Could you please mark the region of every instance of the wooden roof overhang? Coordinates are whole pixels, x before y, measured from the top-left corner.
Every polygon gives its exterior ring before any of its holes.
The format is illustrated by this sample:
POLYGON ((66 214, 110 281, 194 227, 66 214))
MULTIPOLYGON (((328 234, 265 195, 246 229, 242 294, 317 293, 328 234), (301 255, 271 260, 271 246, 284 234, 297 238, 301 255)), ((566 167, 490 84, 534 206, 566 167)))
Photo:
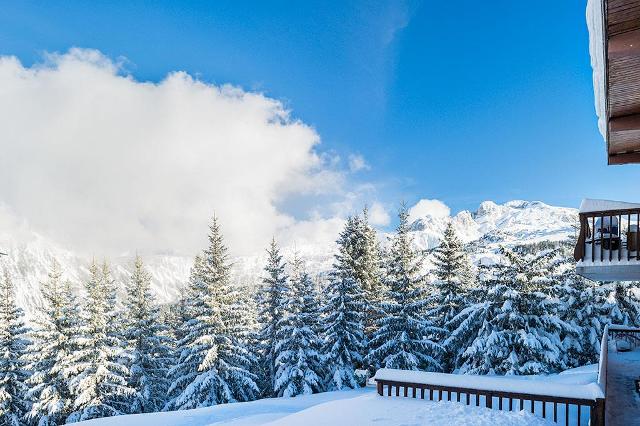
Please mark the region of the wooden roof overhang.
POLYGON ((605 136, 607 148, 608 164, 617 164, 640 163, 640 0, 600 0, 602 19, 601 39, 603 44, 604 62, 604 90, 605 136))

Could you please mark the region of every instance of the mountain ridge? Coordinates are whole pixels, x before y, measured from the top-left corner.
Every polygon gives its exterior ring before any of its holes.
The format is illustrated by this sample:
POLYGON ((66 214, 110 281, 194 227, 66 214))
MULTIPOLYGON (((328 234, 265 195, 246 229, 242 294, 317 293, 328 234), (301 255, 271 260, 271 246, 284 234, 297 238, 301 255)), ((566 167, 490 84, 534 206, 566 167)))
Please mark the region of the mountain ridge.
MULTIPOLYGON (((447 224, 451 222, 464 243, 474 243, 473 261, 485 263, 496 261, 498 247, 529 243, 564 240, 575 234, 575 225, 577 221, 577 209, 552 206, 539 201, 513 200, 502 204, 486 201, 482 202, 475 212, 462 211, 454 215, 426 214, 413 221, 411 225, 413 242, 417 249, 428 250, 437 246, 447 224)), ((91 259, 59 245, 30 229, 24 221, 0 219, 0 248, 9 255, 0 260, 0 266, 7 269, 16 286, 16 298, 19 305, 26 311, 28 318, 32 317, 41 302, 39 290, 40 283, 46 280, 49 269, 54 259, 60 263, 65 277, 71 281, 79 293, 83 281, 88 275, 88 269, 91 259)), ((192 262, 192 257, 169 255, 148 255, 142 257, 152 277, 152 290, 159 303, 167 303, 177 299, 188 277, 192 262)), ((265 260, 265 254, 232 258, 234 283, 253 285, 259 282, 265 260)), ((331 267, 335 245, 307 247, 303 255, 312 274, 321 275, 331 267)), ((134 256, 123 255, 109 259, 115 279, 122 283, 128 279, 134 256)), ((387 232, 380 232, 380 239, 384 245, 392 234, 387 232)), ((294 249, 288 247, 283 250, 285 257, 290 256, 294 249)))

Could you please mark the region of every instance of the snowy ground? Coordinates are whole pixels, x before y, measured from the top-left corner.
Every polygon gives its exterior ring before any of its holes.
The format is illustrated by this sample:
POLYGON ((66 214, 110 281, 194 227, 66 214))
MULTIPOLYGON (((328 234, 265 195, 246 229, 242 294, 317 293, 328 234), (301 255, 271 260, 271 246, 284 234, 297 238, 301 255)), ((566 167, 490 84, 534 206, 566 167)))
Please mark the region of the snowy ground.
POLYGON ((640 397, 635 390, 635 380, 640 378, 640 348, 636 348, 630 352, 616 352, 615 347, 610 347, 607 378, 607 385, 606 424, 609 426, 623 426, 635 424, 640 424, 640 397))
MULTIPOLYGON (((379 397, 372 387, 358 390, 324 393, 293 398, 275 398, 243 403, 228 404, 201 409, 97 419, 82 423, 87 426, 109 426, 122 425, 145 426, 249 426, 261 425, 285 426, 374 425, 387 426, 434 425, 489 425, 494 426, 519 425, 528 426, 553 424, 529 413, 529 405, 521 412, 507 412, 443 401, 435 402, 407 398, 379 397)), ((597 365, 590 365, 550 376, 518 376, 517 380, 528 380, 541 383, 542 387, 558 384, 580 385, 594 383, 597 378, 597 365)), ((571 412, 570 419, 575 425, 575 413, 571 412)), ((565 418, 560 406, 559 418, 565 418)), ((585 413, 584 424, 588 421, 588 413, 585 413)))
POLYGON ((124 416, 94 420, 80 423, 87 426, 105 426, 124 425, 147 426, 212 426, 216 425, 233 426, 252 426, 256 425, 287 426, 305 425, 303 426, 366 425, 373 424, 382 426, 440 424, 460 425, 523 426, 549 425, 550 424, 525 412, 513 413, 494 411, 484 408, 459 404, 451 402, 433 402, 410 399, 381 397, 376 394, 374 389, 369 388, 362 390, 335 392, 292 398, 269 399, 244 403, 229 404, 202 409, 142 415, 124 416))

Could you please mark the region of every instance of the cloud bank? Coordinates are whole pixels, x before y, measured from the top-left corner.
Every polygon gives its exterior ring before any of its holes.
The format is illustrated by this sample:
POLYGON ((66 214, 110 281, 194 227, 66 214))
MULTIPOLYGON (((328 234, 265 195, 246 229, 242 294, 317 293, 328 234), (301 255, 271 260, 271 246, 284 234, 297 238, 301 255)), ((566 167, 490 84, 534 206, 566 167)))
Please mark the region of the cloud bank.
POLYGON ((422 199, 409 209, 409 221, 412 222, 424 216, 441 217, 448 217, 451 213, 450 209, 446 204, 439 200, 433 199, 422 199))
MULTIPOLYGON (((342 221, 334 214, 325 211, 323 217, 295 218, 279 207, 295 197, 341 200, 346 174, 317 152, 320 136, 310 127, 292 117, 282 102, 231 86, 206 84, 183 72, 174 72, 158 83, 140 82, 122 72, 120 65, 95 50, 72 49, 66 54, 47 55, 45 62, 26 68, 16 57, 0 57, 0 202, 40 231, 73 248, 98 255, 131 251, 192 254, 204 246, 207 222, 214 212, 220 218, 233 254, 250 254, 262 249, 272 235, 282 236, 286 245, 299 231, 322 242, 334 240, 342 221)), ((351 170, 366 168, 366 162, 360 157, 351 157, 351 170)), ((381 223, 388 221, 382 214, 381 223)))

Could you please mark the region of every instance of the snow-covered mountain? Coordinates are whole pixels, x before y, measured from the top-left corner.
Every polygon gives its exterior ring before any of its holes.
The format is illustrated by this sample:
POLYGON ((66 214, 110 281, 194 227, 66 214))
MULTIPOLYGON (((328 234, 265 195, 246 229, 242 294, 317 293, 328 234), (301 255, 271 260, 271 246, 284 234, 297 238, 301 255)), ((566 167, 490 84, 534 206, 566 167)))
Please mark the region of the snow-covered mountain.
MULTIPOLYGON (((495 259, 495 251, 501 245, 512 245, 528 242, 565 239, 576 232, 574 228, 577 221, 577 210, 552 206, 536 201, 511 201, 500 205, 489 201, 484 201, 475 212, 463 211, 452 217, 439 214, 422 216, 412 223, 414 242, 418 248, 426 250, 436 247, 447 224, 451 221, 463 241, 474 244, 474 260, 478 262, 489 262, 495 259)), ((0 267, 7 269, 16 283, 18 303, 31 315, 40 302, 39 284, 47 278, 47 273, 54 258, 60 263, 66 277, 79 287, 88 274, 88 266, 91 259, 73 252, 34 232, 24 222, 0 219, 0 250, 10 254, 0 259, 0 267)), ((169 302, 176 299, 188 277, 192 259, 188 257, 161 255, 143 257, 152 277, 153 290, 160 302, 169 302)), ((234 280, 239 283, 257 283, 266 257, 262 254, 234 259, 234 280)), ((317 275, 328 270, 331 264, 334 246, 304 247, 302 252, 311 271, 317 275)), ((123 282, 127 279, 132 262, 131 255, 109 259, 116 279, 123 282)), ((390 234, 382 233, 381 238, 385 241, 390 234)), ((285 249, 285 256, 291 252, 285 249)))

